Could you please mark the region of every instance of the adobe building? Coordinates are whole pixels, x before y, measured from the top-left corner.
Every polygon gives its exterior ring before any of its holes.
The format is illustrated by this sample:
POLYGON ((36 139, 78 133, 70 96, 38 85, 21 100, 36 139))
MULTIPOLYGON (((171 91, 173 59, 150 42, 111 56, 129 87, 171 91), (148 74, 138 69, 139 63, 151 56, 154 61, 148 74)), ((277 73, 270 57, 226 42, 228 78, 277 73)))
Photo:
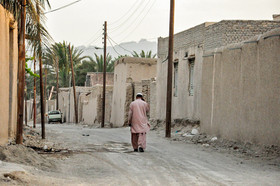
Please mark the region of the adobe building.
POLYGON ((156 69, 157 59, 151 58, 140 58, 128 57, 124 57, 119 59, 119 60, 115 62, 114 73, 114 82, 113 93, 112 106, 111 119, 110 121, 114 127, 119 127, 123 126, 127 124, 127 118, 129 106, 130 104, 135 98, 136 93, 142 92, 146 101, 150 104, 150 86, 151 78, 155 78, 156 74, 156 69))
POLYGON ((203 59, 202 78, 201 105, 201 131, 227 139, 239 141, 269 145, 280 145, 280 50, 280 27, 261 35, 255 36, 249 40, 236 44, 216 49, 206 52, 203 59))
POLYGON ((0 119, 1 117, 0 126, 0 145, 7 143, 9 139, 13 139, 16 133, 17 113, 17 89, 18 57, 18 44, 17 40, 18 36, 17 31, 17 24, 11 13, 10 13, 0 5, 0 88, 0 119))
MULTIPOLYGON (((102 107, 103 85, 95 85, 91 87, 76 87, 76 95, 78 111, 78 122, 83 124, 90 125, 99 125, 102 120, 102 107)), ((59 97, 59 108, 63 114, 63 121, 71 123, 75 122, 74 100, 73 87, 69 88, 60 88, 59 97)), ((112 95, 113 87, 107 84, 106 89, 106 93, 105 116, 105 123, 110 124, 112 101, 112 95)))
MULTIPOLYGON (((202 72, 203 56, 205 51, 212 50, 229 44, 236 43, 246 40, 256 35, 264 33, 275 28, 280 27, 280 21, 274 20, 260 20, 256 21, 248 20, 224 20, 216 23, 204 23, 174 35, 174 48, 173 71, 173 87, 172 110, 172 119, 181 119, 194 122, 199 122, 201 118, 201 92, 202 72)), ((168 45, 168 38, 158 38, 158 53, 156 93, 156 112, 150 117, 160 120, 165 120, 166 108, 166 95, 167 67, 168 45)))
MULTIPOLYGON (((85 85, 87 87, 91 87, 95 85, 103 85, 103 72, 88 72, 86 76, 86 80, 85 85)), ((114 82, 114 72, 106 72, 106 85, 112 85, 114 84, 113 80, 114 82)))

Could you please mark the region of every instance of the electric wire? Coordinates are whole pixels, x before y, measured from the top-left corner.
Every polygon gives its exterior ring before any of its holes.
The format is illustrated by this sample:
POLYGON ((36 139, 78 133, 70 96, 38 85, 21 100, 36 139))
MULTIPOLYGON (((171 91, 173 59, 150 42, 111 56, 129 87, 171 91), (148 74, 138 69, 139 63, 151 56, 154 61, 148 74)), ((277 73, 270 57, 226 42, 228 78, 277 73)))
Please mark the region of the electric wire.
POLYGON ((143 3, 144 7, 141 8, 139 7, 143 5, 141 3, 140 5, 135 12, 133 12, 133 15, 128 17, 127 20, 125 20, 122 24, 117 27, 110 29, 111 34, 112 33, 117 31, 118 30, 120 29, 118 28, 125 28, 121 30, 126 30, 132 25, 130 24, 134 24, 141 16, 142 18, 142 14, 144 14, 144 13, 151 1, 152 0, 148 0, 146 4, 143 3), (134 17, 132 16, 135 14, 137 13, 136 17, 134 20, 130 19, 134 17), (126 28, 122 27, 122 26, 126 24, 127 22, 127 26, 124 27, 126 28))
MULTIPOLYGON (((142 5, 141 1, 142 0, 138 1, 140 2, 137 6, 136 5, 134 9, 131 10, 133 10, 131 14, 122 22, 118 25, 112 28, 112 30, 116 30, 121 27, 128 22, 129 22, 130 19, 134 17, 134 16, 140 9, 140 8, 144 3, 142 5)), ((146 0, 143 1, 145 2, 146 0)))
POLYGON ((133 54, 133 52, 125 48, 116 42, 110 37, 107 35, 110 40, 112 41, 118 46, 126 51, 131 52, 129 53, 133 54))
POLYGON ((112 47, 115 52, 120 56, 121 56, 121 54, 117 52, 112 43, 111 42, 110 38, 108 38, 108 40, 112 47))
POLYGON ((110 26, 116 24, 117 23, 125 17, 129 12, 133 10, 133 7, 134 5, 135 7, 136 2, 141 3, 141 0, 135 0, 134 4, 133 5, 133 6, 132 6, 127 10, 129 11, 127 11, 122 15, 124 16, 122 16, 118 19, 117 20, 112 22, 111 24, 110 22, 110 26))
POLYGON ((51 13, 62 9, 68 7, 81 1, 83 0, 78 0, 76 1, 75 1, 66 5, 60 7, 56 9, 54 9, 44 13, 45 14, 51 13))
POLYGON ((140 21, 139 23, 138 21, 138 23, 130 33, 129 31, 129 34, 125 35, 127 36, 123 38, 120 42, 121 42, 127 38, 129 35, 130 37, 131 32, 132 34, 143 21, 149 13, 155 4, 157 0, 155 0, 144 16, 140 21))
POLYGON ((103 35, 102 30, 98 30, 91 38, 92 39, 88 39, 90 40, 84 43, 87 45, 89 45, 95 42, 96 41, 103 35), (93 37, 96 36, 98 37, 93 37), (99 32, 101 31, 101 33, 99 32))

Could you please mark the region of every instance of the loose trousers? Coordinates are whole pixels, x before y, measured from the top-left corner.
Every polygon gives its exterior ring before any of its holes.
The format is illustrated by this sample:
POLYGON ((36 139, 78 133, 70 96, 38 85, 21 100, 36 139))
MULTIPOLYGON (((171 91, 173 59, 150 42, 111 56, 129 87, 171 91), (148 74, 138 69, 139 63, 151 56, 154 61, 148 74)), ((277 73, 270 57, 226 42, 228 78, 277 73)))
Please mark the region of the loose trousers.
POLYGON ((134 149, 139 149, 137 148, 142 147, 144 150, 146 147, 146 133, 131 133, 131 140, 133 148, 134 149))

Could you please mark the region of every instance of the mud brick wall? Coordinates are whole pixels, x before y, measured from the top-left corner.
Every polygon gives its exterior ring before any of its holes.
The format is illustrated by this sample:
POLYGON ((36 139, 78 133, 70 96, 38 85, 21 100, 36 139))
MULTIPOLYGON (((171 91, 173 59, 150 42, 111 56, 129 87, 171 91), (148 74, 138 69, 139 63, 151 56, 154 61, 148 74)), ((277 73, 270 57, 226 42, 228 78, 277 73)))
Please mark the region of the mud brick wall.
POLYGON ((202 79, 201 114, 201 130, 206 133, 215 135, 226 139, 268 145, 280 145, 280 101, 280 75, 279 71, 280 67, 280 27, 262 35, 260 38, 255 37, 248 41, 240 43, 232 48, 232 45, 218 49, 218 53, 205 55, 203 63, 202 79))
POLYGON ((157 98, 156 91, 156 81, 154 80, 153 79, 150 83, 150 97, 149 101, 150 107, 150 118, 152 119, 156 118, 156 96, 157 98))
POLYGON ((142 93, 145 100, 149 105, 150 103, 150 86, 151 80, 142 80, 141 84, 142 82, 142 93))
POLYGON ((124 124, 122 125, 127 126, 128 124, 128 117, 129 107, 131 103, 134 99, 135 95, 134 97, 134 85, 131 83, 127 83, 126 86, 126 98, 125 105, 124 120, 124 124))
MULTIPOLYGON (((88 72, 86 78, 85 86, 87 87, 91 87, 98 84, 101 85, 103 85, 103 73, 101 72, 88 72)), ((113 85, 114 83, 114 73, 112 72, 107 72, 106 75, 106 85, 113 85)))

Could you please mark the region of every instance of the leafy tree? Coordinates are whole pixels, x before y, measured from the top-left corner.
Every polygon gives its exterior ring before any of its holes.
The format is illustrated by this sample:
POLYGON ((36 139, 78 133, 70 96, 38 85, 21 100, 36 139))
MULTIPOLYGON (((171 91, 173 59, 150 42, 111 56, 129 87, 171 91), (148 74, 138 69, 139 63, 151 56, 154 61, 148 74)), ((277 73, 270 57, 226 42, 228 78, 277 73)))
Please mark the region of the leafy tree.
POLYGON ((32 71, 28 66, 27 62, 30 60, 31 60, 35 59, 33 57, 30 57, 25 59, 26 61, 25 65, 25 69, 26 73, 30 75, 30 76, 37 77, 39 78, 40 76, 32 71))
POLYGON ((86 76, 88 72, 96 72, 96 64, 94 60, 90 57, 89 56, 89 60, 85 60, 83 61, 79 64, 75 66, 76 81, 76 85, 79 86, 84 86, 84 84, 86 80, 86 76))
POLYGON ((146 58, 155 58, 156 56, 156 54, 152 55, 152 51, 151 50, 146 52, 146 54, 144 50, 140 50, 142 51, 138 54, 136 51, 133 51, 132 55, 133 57, 146 58))

